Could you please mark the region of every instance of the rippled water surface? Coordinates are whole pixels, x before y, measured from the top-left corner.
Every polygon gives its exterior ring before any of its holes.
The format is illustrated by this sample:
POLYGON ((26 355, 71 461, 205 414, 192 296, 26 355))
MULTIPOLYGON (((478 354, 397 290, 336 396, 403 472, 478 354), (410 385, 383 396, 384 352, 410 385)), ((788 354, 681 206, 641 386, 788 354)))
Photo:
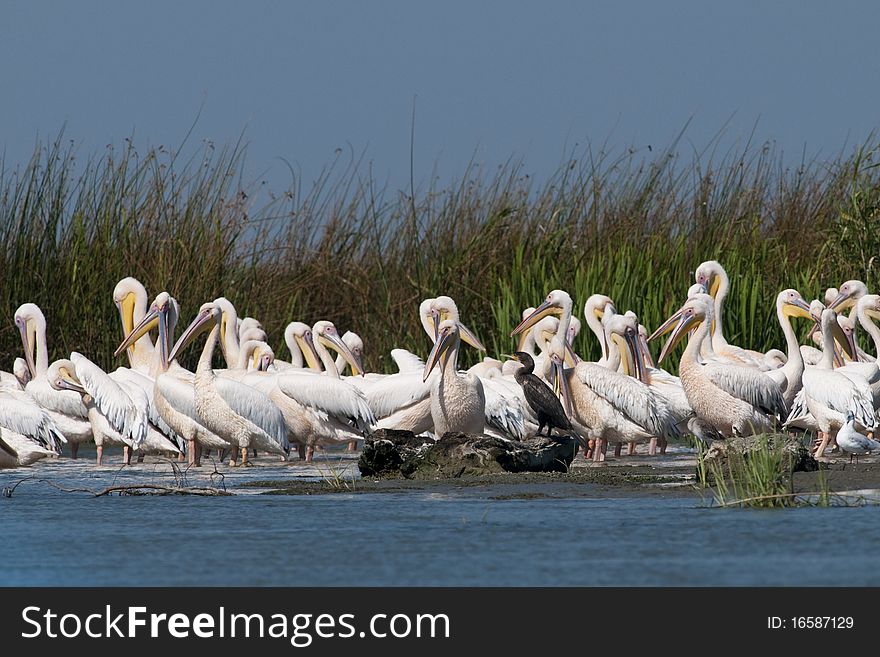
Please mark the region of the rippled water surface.
MULTIPOLYGON (((92 497, 86 493, 62 492, 41 481, 29 480, 19 486, 10 498, 0 498, 0 585, 709 585, 880 584, 880 571, 870 565, 880 541, 880 507, 769 511, 704 509, 698 497, 582 497, 554 499, 492 499, 507 492, 504 486, 395 493, 288 496, 257 495, 253 489, 233 497, 92 497)), ((97 490, 113 483, 170 482, 168 465, 142 465, 119 473, 118 466, 98 468, 84 462, 59 461, 31 468, 0 472, 0 488, 32 475, 65 487, 97 490)), ((313 468, 273 465, 227 472, 225 484, 232 488, 256 479, 322 476, 313 468)), ((333 467, 344 478, 354 462, 340 459, 333 467)), ((210 483, 206 472, 190 476, 190 484, 210 483)))

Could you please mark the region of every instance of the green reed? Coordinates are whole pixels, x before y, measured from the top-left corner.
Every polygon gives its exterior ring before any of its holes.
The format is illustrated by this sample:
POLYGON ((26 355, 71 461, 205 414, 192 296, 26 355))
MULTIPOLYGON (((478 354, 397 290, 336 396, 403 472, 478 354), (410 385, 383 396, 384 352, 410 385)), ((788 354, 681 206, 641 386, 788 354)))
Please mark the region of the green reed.
MULTIPOLYGON (((368 367, 385 372, 393 367, 387 352, 399 345, 424 354, 429 346, 416 317, 420 299, 446 293, 457 300, 463 319, 486 342, 491 354, 508 352, 514 343, 508 336, 525 306, 538 304, 553 287, 570 291, 580 316, 586 296, 597 291, 611 295, 620 310, 632 309, 652 329, 681 303, 699 262, 716 257, 727 269, 733 284, 723 323, 731 342, 762 350, 783 345, 772 303, 777 291, 793 285, 809 299, 849 278, 863 277, 871 288, 878 284, 876 253, 880 253, 880 180, 876 144, 871 139, 853 154, 784 168, 781 155, 766 145, 722 152, 686 153, 676 144, 664 152, 632 150, 617 153, 588 147, 565 155, 557 171, 536 181, 521 162, 513 160, 494 170, 472 164, 457 181, 441 187, 436 181, 410 194, 380 186, 359 156, 341 153, 310 186, 299 183, 276 197, 242 180, 243 144, 220 148, 209 142, 141 151, 129 140, 81 163, 74 145, 61 137, 38 148, 29 163, 0 162, 0 350, 0 367, 8 369, 21 348, 11 319, 15 308, 25 300, 40 304, 47 316, 53 358, 78 349, 108 367, 121 334, 111 296, 116 281, 127 274, 141 279, 152 296, 165 288, 182 302, 182 321, 189 321, 200 304, 222 294, 232 299, 241 314, 260 318, 282 358, 281 334, 288 321, 328 319, 363 336, 368 367)), ((575 345, 585 357, 597 357, 599 347, 585 330, 575 345)), ((473 362, 478 354, 467 349, 464 362, 473 362)))

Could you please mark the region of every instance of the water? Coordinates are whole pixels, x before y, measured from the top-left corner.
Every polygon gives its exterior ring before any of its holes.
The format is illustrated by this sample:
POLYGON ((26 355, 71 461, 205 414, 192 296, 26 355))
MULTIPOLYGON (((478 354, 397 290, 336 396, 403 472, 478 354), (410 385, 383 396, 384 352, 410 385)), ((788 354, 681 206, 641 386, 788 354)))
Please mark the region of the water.
MULTIPOLYGON (((513 500, 491 499, 511 491, 505 486, 435 492, 293 496, 242 495, 234 497, 101 497, 62 492, 38 482, 25 482, 8 498, 0 498, 0 585, 718 585, 879 585, 880 572, 868 565, 880 540, 880 507, 820 509, 808 508, 776 511, 703 509, 699 498, 613 497, 513 500)), ((167 466, 146 466, 119 475, 115 467, 101 468, 60 460, 56 463, 0 473, 0 488, 33 474, 60 483, 98 489, 115 481, 168 481, 167 466)), ((275 466, 227 473, 227 485, 276 476, 315 477, 314 469, 275 466)), ((343 468, 352 462, 342 460, 334 467, 343 468)))

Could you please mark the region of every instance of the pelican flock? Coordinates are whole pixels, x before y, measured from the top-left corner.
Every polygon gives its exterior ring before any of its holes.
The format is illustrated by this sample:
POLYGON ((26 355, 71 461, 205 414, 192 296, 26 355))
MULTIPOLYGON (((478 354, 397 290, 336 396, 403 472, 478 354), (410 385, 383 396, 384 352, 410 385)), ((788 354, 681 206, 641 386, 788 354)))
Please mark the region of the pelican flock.
POLYGON ((151 301, 144 286, 131 276, 118 282, 111 295, 121 322, 116 362, 106 371, 87 355, 87 346, 50 363, 48 320, 38 305, 23 302, 12 317, 23 347, 10 372, 0 372, 0 468, 27 466, 63 455, 75 460, 83 443, 95 444, 97 465, 106 463, 108 449, 121 449, 125 466, 154 454, 199 466, 206 451, 228 456, 230 465, 247 466, 262 459, 312 461, 317 450, 353 449, 379 429, 403 429, 439 440, 448 433, 484 434, 515 442, 555 432, 554 440, 573 438, 590 461, 603 462, 611 445, 615 456, 638 454, 642 444, 646 457, 665 452, 671 439, 710 441, 771 432, 799 432, 811 435, 817 459, 836 452, 856 458, 880 449, 874 437, 880 400, 880 297, 859 280, 847 280, 809 301, 791 287, 778 292, 773 310, 784 342, 766 352, 733 343, 723 326, 725 302, 734 289, 721 263, 711 260, 701 263, 670 305, 675 311, 651 335, 632 309, 621 313, 612 297, 596 291, 583 301, 584 338, 570 293, 552 289, 543 300, 521 299, 524 309, 509 337, 513 356, 483 357, 465 371, 459 364, 487 347, 465 323, 453 298, 442 294, 422 300, 411 316, 427 339, 422 350, 392 349, 396 373, 370 372, 365 365, 366 344, 352 329, 342 333, 329 320, 283 322, 284 347, 274 351, 263 323, 255 317, 239 317, 232 300, 222 296, 202 304, 197 314, 175 338, 181 307, 169 293, 161 290, 151 301), (600 356, 594 363, 577 354, 576 340, 596 340, 600 356), (187 370, 177 359, 198 341, 202 345, 195 371, 187 370), (668 334, 655 361, 650 343, 668 334), (870 349, 859 348, 858 332, 865 331, 870 349), (671 357, 680 342, 686 345, 676 361, 671 357))

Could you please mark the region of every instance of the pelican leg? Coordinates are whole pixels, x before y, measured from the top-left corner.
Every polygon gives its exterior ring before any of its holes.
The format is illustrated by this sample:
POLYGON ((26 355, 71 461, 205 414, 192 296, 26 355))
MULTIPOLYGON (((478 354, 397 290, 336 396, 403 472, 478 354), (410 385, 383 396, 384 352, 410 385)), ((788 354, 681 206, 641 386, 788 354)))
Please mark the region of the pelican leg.
POLYGON ((104 446, 100 445, 96 447, 96 464, 98 465, 102 465, 103 453, 103 447, 104 446))
POLYGON ((659 444, 660 450, 661 455, 665 455, 668 445, 668 441, 665 437, 661 437, 659 440, 659 444))
POLYGON ((129 446, 125 445, 123 449, 123 465, 130 465, 131 455, 131 450, 129 446))
POLYGON ((357 449, 357 440, 353 440, 348 443, 348 446, 347 451, 350 452, 355 452, 357 449))
POLYGON ((297 449, 299 457, 301 460, 305 460, 306 456, 306 446, 303 444, 297 444, 297 449))
POLYGON ((248 467, 252 465, 248 460, 249 452, 248 447, 241 447, 241 467, 248 467))
POLYGON ((71 442, 70 445, 70 456, 72 460, 76 460, 77 458, 78 451, 79 447, 79 443, 71 442))
POLYGON ((593 450, 593 462, 601 462, 605 460, 605 458, 607 447, 607 441, 603 438, 597 438, 596 441, 595 446, 593 450))
POLYGON ((658 441, 656 437, 652 437, 649 442, 648 454, 651 456, 656 456, 658 441))
POLYGON ((631 456, 636 455, 636 444, 635 442, 631 442, 629 443, 628 444, 628 453, 627 451, 628 456, 631 456))
POLYGON ((814 453, 814 458, 818 459, 822 457, 826 448, 827 448, 829 442, 830 434, 826 432, 820 432, 818 433, 819 441, 814 453))
POLYGON ((614 449, 614 453, 615 457, 620 457, 622 453, 622 449, 623 445, 622 443, 617 443, 614 449))
POLYGON ((253 458, 257 458, 257 450, 255 449, 253 449, 253 458))
POLYGON ((314 454, 315 449, 313 445, 307 445, 305 452, 305 462, 312 462, 314 454))

